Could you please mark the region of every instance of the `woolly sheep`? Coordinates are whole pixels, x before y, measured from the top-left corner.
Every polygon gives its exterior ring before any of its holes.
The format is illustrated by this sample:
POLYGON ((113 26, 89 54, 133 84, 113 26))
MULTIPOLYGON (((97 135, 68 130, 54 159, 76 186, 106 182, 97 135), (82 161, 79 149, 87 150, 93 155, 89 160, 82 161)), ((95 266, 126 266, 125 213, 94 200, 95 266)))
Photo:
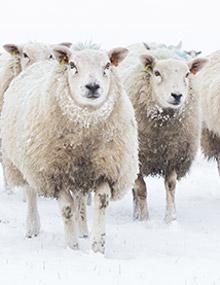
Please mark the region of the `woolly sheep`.
MULTIPOLYGON (((14 44, 6 44, 2 47, 8 52, 0 57, 0 113, 1 113, 3 102, 5 92, 8 88, 12 80, 19 74, 24 70, 33 64, 33 63, 45 60, 49 60, 53 58, 52 49, 52 45, 48 45, 43 43, 35 42, 31 42, 27 43, 18 45, 14 44)), ((72 43, 64 42, 59 45, 67 46, 65 47, 70 47, 72 43)), ((5 186, 8 192, 10 192, 10 189, 8 189, 7 181, 5 181, 5 186)), ((25 202, 25 197, 23 199, 25 202)), ((0 159, 1 162, 1 156, 0 159)))
POLYGON ((219 115, 220 109, 220 100, 219 96, 220 86, 220 51, 217 51, 208 56, 209 62, 204 68, 196 77, 198 91, 201 99, 202 113, 203 128, 201 140, 202 150, 206 157, 209 159, 213 158, 217 161, 219 172, 220 174, 220 119, 219 115))
POLYGON ((22 186, 26 189, 28 213, 27 218, 27 237, 38 235, 40 228, 39 217, 36 202, 36 192, 44 196, 57 198, 64 223, 66 243, 72 249, 78 248, 78 241, 76 228, 79 221, 80 236, 87 236, 85 195, 90 191, 94 191, 95 208, 92 241, 92 247, 94 251, 104 252, 105 244, 105 216, 110 197, 114 200, 122 197, 133 185, 138 173, 138 152, 137 129, 133 107, 118 78, 115 68, 127 53, 127 49, 120 48, 112 50, 108 53, 97 50, 82 50, 74 53, 64 47, 58 47, 53 50, 58 61, 37 63, 17 77, 10 86, 6 93, 2 114, 2 137, 3 159, 7 181, 12 186, 22 186))
MULTIPOLYGON (((1 56, 0 61, 0 113, 1 111, 3 102, 4 94, 13 79, 22 71, 36 62, 53 58, 52 51, 52 45, 49 45, 37 42, 31 42, 19 45, 13 44, 6 44, 2 47, 9 53, 1 56)), ((71 47, 71 43, 67 42, 59 44, 67 47, 71 47)))
POLYGON ((199 144, 200 124, 200 111, 198 97, 194 95, 193 77, 202 67, 206 61, 205 59, 196 59, 188 64, 182 61, 173 59, 157 60, 149 54, 141 56, 141 62, 127 70, 120 69, 121 76, 136 112, 136 117, 138 125, 139 137, 139 149, 140 171, 133 190, 134 204, 134 219, 142 220, 148 218, 147 200, 146 202, 147 191, 143 176, 148 175, 164 177, 165 181, 167 204, 165 219, 168 223, 176 219, 175 200, 175 196, 176 180, 184 177, 189 170, 196 153, 199 144))
POLYGON ((127 47, 129 51, 129 53, 125 60, 120 64, 121 68, 125 71, 130 69, 130 67, 135 65, 141 55, 146 53, 146 52, 154 57, 159 60, 162 59, 168 59, 170 58, 188 61, 196 57, 196 55, 201 53, 202 52, 191 51, 189 52, 182 50, 182 42, 181 42, 176 46, 172 45, 168 46, 164 44, 153 43, 149 43, 141 42, 143 43, 139 43, 133 44, 127 47))

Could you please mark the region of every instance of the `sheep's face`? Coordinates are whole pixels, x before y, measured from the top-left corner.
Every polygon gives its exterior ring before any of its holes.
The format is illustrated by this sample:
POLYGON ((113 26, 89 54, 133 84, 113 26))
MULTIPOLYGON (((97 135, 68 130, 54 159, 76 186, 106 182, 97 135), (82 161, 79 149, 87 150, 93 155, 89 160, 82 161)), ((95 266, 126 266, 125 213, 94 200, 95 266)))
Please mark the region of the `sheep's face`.
POLYGON ((108 98, 111 79, 111 63, 108 55, 103 52, 99 52, 94 50, 84 50, 71 55, 68 66, 68 78, 72 96, 76 103, 82 106, 90 106, 97 107, 103 104, 108 98))
POLYGON ((45 60, 52 59, 53 58, 51 50, 49 47, 49 46, 43 44, 37 43, 29 43, 31 44, 26 44, 22 47, 21 48, 20 59, 21 69, 23 70, 34 63, 37 62, 45 60))
POLYGON ((187 64, 176 60, 161 60, 156 63, 152 71, 152 81, 153 95, 158 103, 162 108, 178 108, 182 106, 187 98, 189 86, 189 76, 190 72, 189 68, 187 64))
POLYGON ((21 70, 24 70, 29 66, 36 62, 42 61, 43 60, 52 59, 53 57, 51 48, 47 45, 40 43, 35 43, 37 42, 33 43, 29 43, 22 45, 8 44, 4 45, 5 50, 11 54, 11 55, 16 57, 19 61, 20 62, 21 70))
POLYGON ((79 51, 71 52, 67 52, 65 48, 58 48, 54 50, 56 56, 60 62, 66 65, 68 76, 68 80, 72 97, 75 103, 81 107, 85 107, 93 109, 96 109, 103 105, 108 99, 110 95, 110 89, 112 77, 112 65, 117 65, 119 61, 123 59, 127 53, 127 49, 117 49, 112 51, 108 54, 105 52, 98 50, 92 50, 87 49, 79 51))
POLYGON ((145 64, 146 71, 150 73, 152 89, 152 95, 159 106, 163 108, 171 108, 175 109, 179 108, 184 105, 189 93, 189 88, 190 84, 191 76, 197 73, 202 67, 206 61, 205 59, 197 59, 189 63, 173 59, 170 59, 157 61, 151 56, 142 56, 142 60, 145 64))

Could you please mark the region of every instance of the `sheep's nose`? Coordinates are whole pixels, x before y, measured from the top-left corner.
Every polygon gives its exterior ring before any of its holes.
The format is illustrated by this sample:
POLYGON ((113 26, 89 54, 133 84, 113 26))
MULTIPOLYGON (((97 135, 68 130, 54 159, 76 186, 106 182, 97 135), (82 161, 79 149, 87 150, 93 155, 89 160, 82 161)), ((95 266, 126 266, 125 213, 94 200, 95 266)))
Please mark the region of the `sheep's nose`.
POLYGON ((174 103, 179 104, 181 100, 182 94, 178 93, 171 93, 171 95, 174 99, 175 100, 174 103))
POLYGON ((92 95, 93 95, 97 92, 100 87, 100 85, 95 83, 91 84, 88 84, 84 86, 90 91, 88 92, 92 95))

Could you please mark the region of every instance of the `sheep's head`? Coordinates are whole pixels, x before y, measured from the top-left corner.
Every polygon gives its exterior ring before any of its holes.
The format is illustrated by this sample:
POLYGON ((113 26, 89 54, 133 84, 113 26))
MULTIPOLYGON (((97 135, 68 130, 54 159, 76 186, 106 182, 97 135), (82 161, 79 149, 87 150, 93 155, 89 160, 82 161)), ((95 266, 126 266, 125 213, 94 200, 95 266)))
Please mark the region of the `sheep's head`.
POLYGON ((199 58, 187 63, 183 61, 172 59, 161 60, 157 60, 150 55, 142 55, 141 60, 144 65, 144 69, 149 75, 151 80, 152 90, 152 95, 157 103, 162 108, 178 108, 182 106, 186 100, 189 93, 190 81, 192 76, 193 76, 204 66, 207 61, 206 59, 199 58))
POLYGON ((101 106, 107 101, 111 84, 112 74, 112 70, 113 66, 116 66, 124 59, 128 52, 128 50, 123 48, 117 48, 112 50, 108 53, 100 50, 86 49, 72 52, 68 49, 64 47, 58 46, 54 49, 54 54, 59 63, 63 66, 66 71, 68 75, 68 81, 71 92, 71 95, 75 103, 76 104, 81 107, 86 107, 94 110, 99 108, 101 106))
POLYGON ((6 51, 11 55, 14 56, 20 61, 21 69, 22 70, 26 69, 29 66, 36 62, 48 59, 52 59, 53 58, 50 46, 49 46, 45 44, 33 42, 34 43, 29 43, 21 45, 9 44, 7 44, 3 46, 6 51))

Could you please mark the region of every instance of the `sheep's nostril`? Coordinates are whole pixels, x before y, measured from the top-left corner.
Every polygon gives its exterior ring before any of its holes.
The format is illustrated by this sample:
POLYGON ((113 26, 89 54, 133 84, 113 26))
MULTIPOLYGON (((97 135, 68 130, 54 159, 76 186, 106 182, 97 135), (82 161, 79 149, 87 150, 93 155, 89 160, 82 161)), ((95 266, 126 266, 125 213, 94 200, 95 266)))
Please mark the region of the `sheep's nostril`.
POLYGON ((174 98, 176 103, 179 103, 181 100, 182 94, 176 93, 171 93, 171 96, 174 98))
POLYGON ((100 87, 100 85, 95 83, 93 84, 88 84, 84 86, 89 90, 90 93, 95 94, 100 87))

